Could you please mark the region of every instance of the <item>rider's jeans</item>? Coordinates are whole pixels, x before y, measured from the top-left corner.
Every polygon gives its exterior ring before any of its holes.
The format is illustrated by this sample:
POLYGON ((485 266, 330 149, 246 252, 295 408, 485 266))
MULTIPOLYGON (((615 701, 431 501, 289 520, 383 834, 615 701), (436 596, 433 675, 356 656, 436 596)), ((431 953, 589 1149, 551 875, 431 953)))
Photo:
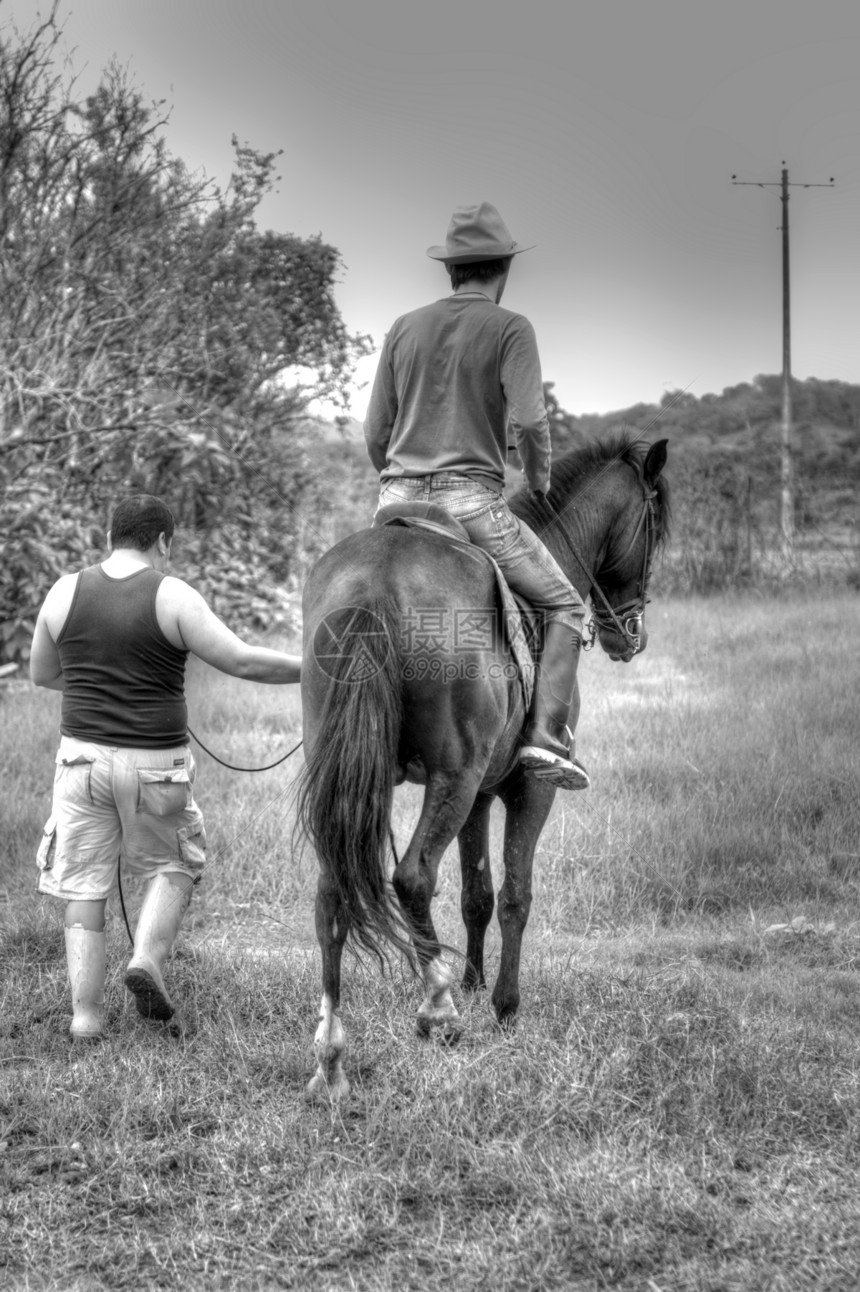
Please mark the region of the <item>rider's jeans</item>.
POLYGON ((419 477, 402 477, 383 481, 379 497, 380 508, 401 501, 431 502, 445 508, 463 524, 472 542, 489 552, 499 565, 510 587, 543 612, 546 620, 564 622, 581 634, 585 608, 580 597, 544 544, 528 526, 511 512, 504 497, 474 479, 455 473, 436 473, 419 477))

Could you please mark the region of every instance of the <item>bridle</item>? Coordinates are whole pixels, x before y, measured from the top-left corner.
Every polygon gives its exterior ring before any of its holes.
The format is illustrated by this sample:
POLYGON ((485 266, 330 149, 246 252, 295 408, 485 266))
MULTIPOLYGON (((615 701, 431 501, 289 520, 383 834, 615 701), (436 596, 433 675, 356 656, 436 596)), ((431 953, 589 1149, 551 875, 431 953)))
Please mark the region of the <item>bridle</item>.
MULTIPOLYGON (((617 607, 611 607, 596 577, 592 576, 592 619, 599 630, 613 628, 628 639, 635 655, 641 648, 641 638, 644 626, 645 607, 649 600, 647 593, 656 541, 657 528, 654 507, 657 492, 655 488, 648 489, 643 486, 643 504, 633 535, 623 553, 608 567, 601 567, 600 574, 603 579, 619 570, 627 559, 644 527, 645 537, 642 566, 637 583, 635 596, 617 607), (599 608, 594 602, 595 592, 603 604, 599 608)), ((593 634, 589 646, 595 644, 593 634)))
POLYGON ((636 595, 615 608, 611 606, 596 576, 580 556, 563 522, 562 517, 551 505, 544 494, 543 500, 578 565, 588 576, 592 601, 592 617, 587 627, 591 629, 591 637, 583 643, 583 649, 592 649, 596 639, 595 624, 597 629, 613 629, 630 643, 634 654, 639 652, 644 625, 645 607, 649 600, 647 593, 656 541, 657 529, 654 501, 657 497, 657 489, 646 487, 640 476, 643 492, 642 508, 632 536, 623 553, 607 567, 601 567, 599 573, 602 579, 618 571, 627 559, 644 527, 645 539, 642 568, 637 583, 636 595))

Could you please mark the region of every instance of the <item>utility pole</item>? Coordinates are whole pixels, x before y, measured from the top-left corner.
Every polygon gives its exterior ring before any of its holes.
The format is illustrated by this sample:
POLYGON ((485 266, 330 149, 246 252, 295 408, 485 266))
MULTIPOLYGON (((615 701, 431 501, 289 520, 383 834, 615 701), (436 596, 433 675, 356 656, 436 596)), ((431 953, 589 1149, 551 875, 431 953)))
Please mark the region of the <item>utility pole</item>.
POLYGON ((787 166, 783 160, 780 182, 739 181, 734 174, 731 179, 734 185, 757 186, 764 189, 779 186, 782 206, 782 307, 783 325, 782 400, 780 456, 780 523, 783 561, 787 571, 794 567, 794 490, 791 374, 790 281, 789 238, 789 187, 833 187, 836 181, 832 176, 828 183, 789 183, 787 166))

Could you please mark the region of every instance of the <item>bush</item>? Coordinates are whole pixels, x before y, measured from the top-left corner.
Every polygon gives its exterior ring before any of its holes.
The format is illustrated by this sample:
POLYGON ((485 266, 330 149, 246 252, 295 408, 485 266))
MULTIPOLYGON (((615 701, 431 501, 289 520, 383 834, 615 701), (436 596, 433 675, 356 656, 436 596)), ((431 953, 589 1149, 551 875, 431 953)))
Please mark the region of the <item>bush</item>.
POLYGON ((0 663, 27 661, 38 610, 49 588, 61 575, 93 562, 104 549, 105 534, 94 521, 81 524, 81 510, 69 499, 58 501, 50 483, 19 491, 9 490, 0 505, 0 663))

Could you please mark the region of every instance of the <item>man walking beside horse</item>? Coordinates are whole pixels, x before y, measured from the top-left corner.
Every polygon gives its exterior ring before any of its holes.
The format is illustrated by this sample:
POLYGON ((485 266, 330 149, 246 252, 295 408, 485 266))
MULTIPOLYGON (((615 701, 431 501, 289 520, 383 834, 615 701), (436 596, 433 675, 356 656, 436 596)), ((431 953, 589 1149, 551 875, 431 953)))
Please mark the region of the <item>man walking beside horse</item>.
POLYGON ((166 1023, 175 1013, 161 973, 206 860, 202 815, 193 798, 195 765, 188 743, 184 674, 189 652, 229 675, 271 684, 300 681, 301 658, 243 642, 215 614, 195 589, 167 572, 175 519, 163 500, 142 493, 122 500, 115 508, 108 537, 111 550, 105 561, 61 578, 50 589, 38 615, 30 657, 30 674, 35 685, 62 691, 61 742, 57 756, 52 809, 38 853, 39 891, 65 901, 65 939, 73 1008, 71 1037, 78 1041, 98 1040, 103 1034, 105 967, 105 905, 116 884, 120 853, 125 872, 148 882, 124 981, 143 1017, 166 1023))
POLYGON ((584 617, 584 602, 539 537, 510 510, 503 496, 509 436, 513 436, 528 484, 537 496, 546 496, 550 485, 550 439, 535 333, 527 318, 500 307, 513 257, 531 248, 517 246, 495 206, 485 202, 454 211, 444 246, 431 246, 426 254, 446 265, 453 293, 397 319, 385 339, 365 423, 365 433, 370 459, 381 474, 380 507, 406 502, 422 502, 443 507, 460 521, 472 542, 491 553, 511 588, 543 614, 543 644, 533 707, 519 756, 520 764, 561 789, 584 789, 590 785, 586 771, 573 757, 573 738, 568 725, 576 694, 576 677, 584 617))

